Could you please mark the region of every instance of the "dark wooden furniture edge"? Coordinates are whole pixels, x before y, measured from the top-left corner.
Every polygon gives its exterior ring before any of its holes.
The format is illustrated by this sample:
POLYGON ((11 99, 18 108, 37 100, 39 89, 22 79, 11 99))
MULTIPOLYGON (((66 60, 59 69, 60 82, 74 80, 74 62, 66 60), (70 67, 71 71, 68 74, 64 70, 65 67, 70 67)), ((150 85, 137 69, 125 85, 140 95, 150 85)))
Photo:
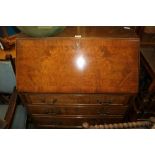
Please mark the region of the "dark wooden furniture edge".
POLYGON ((6 124, 5 128, 9 129, 11 126, 13 119, 16 107, 17 94, 16 87, 13 92, 9 101, 8 109, 7 110, 4 120, 5 120, 7 124, 6 124))

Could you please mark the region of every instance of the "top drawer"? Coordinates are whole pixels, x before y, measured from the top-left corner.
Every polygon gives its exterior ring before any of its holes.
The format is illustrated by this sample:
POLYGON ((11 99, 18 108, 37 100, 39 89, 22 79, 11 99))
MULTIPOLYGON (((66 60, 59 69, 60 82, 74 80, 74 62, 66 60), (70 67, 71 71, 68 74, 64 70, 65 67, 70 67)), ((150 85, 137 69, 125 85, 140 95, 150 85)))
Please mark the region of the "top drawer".
POLYGON ((113 104, 118 105, 126 105, 128 103, 130 96, 128 95, 114 95, 96 94, 25 94, 28 104, 49 104, 62 105, 79 104, 77 105, 81 104, 85 105, 86 104, 105 105, 109 105, 113 104))

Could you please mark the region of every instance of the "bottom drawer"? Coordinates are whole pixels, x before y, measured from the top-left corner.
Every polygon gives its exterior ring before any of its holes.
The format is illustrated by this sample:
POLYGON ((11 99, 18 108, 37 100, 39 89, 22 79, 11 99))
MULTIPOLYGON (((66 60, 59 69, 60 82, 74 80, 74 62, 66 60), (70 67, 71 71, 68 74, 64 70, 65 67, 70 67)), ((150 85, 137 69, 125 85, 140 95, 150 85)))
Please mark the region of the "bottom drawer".
POLYGON ((119 116, 114 117, 110 116, 98 117, 100 116, 85 116, 87 117, 81 116, 63 116, 33 116, 32 119, 38 128, 82 128, 82 124, 85 122, 87 122, 92 125, 99 124, 105 124, 114 123, 118 123, 123 121, 123 117, 119 116))
POLYGON ((28 112, 29 110, 31 114, 36 115, 69 115, 105 115, 103 114, 112 115, 124 115, 127 109, 127 106, 117 105, 110 105, 106 106, 102 105, 88 105, 90 106, 84 105, 78 105, 68 106, 70 105, 65 106, 61 106, 45 105, 44 106, 37 104, 39 105, 28 105, 28 112))

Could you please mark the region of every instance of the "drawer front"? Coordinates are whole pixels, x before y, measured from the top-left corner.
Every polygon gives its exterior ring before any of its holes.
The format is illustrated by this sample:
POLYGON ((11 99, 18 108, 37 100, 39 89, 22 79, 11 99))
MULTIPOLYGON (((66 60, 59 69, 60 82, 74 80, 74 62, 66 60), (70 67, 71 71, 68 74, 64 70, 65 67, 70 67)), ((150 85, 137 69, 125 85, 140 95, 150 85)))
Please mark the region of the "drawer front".
POLYGON ((123 118, 121 117, 109 117, 107 116, 103 117, 95 116, 79 117, 67 117, 65 116, 61 117, 55 116, 57 117, 53 116, 36 116, 32 117, 32 118, 34 122, 35 122, 38 127, 43 127, 44 129, 44 126, 48 126, 52 128, 63 128, 65 126, 68 128, 73 128, 71 127, 75 126, 80 128, 84 122, 87 122, 92 125, 99 124, 117 123, 122 122, 123 118))
POLYGON ((84 95, 78 94, 80 95, 76 94, 74 95, 66 94, 31 94, 27 95, 27 96, 29 100, 32 104, 38 104, 36 103, 45 104, 45 103, 48 104, 56 105, 77 104, 89 104, 90 102, 90 95, 84 95))
POLYGON ((92 105, 86 106, 85 105, 71 106, 64 106, 46 105, 28 105, 28 109, 31 114, 35 115, 39 114, 55 116, 53 115, 102 115, 124 115, 127 109, 127 106, 113 105, 107 105, 109 106, 101 105, 96 106, 92 105))
POLYGON ((94 104, 109 105, 127 105, 127 104, 129 100, 130 96, 126 95, 105 95, 100 94, 96 95, 91 95, 90 98, 90 103, 94 104))
POLYGON ((87 104, 104 105, 110 105, 112 104, 125 105, 127 104, 130 97, 129 95, 114 95, 96 94, 61 94, 27 94, 26 97, 28 101, 29 104, 46 104, 59 105, 76 104, 87 104))

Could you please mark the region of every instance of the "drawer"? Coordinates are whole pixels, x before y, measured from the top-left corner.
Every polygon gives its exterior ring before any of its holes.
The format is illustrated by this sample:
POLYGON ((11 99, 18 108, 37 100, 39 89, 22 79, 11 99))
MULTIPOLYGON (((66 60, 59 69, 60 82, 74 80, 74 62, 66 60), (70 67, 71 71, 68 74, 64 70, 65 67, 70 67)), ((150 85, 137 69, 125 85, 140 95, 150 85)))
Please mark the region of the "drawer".
POLYGON ((113 105, 107 105, 109 106, 103 105, 96 105, 98 106, 90 105, 89 106, 83 105, 72 106, 66 105, 68 106, 49 105, 28 105, 28 110, 31 114, 35 115, 39 114, 48 115, 81 115, 114 115, 124 115, 127 109, 127 106, 113 105))
POLYGON ((90 103, 94 104, 109 105, 127 105, 128 101, 129 101, 130 97, 129 95, 109 95, 111 94, 107 95, 103 94, 99 94, 97 95, 91 95, 90 98, 90 103))
POLYGON ((33 104, 46 104, 44 103, 49 104, 56 105, 77 104, 89 104, 90 102, 90 97, 89 95, 73 94, 75 95, 69 94, 28 94, 27 97, 29 102, 33 104))
POLYGON ((93 115, 95 116, 89 116, 85 117, 79 116, 78 117, 72 116, 67 117, 69 116, 33 116, 32 119, 37 126, 39 127, 43 127, 48 126, 52 128, 63 128, 65 126, 69 128, 72 128, 74 126, 78 127, 82 127, 82 124, 85 122, 87 122, 92 125, 99 124, 105 124, 114 123, 118 123, 123 121, 123 118, 121 117, 114 117, 104 116, 106 117, 97 116, 93 115))
POLYGON ((96 94, 27 94, 26 97, 28 101, 29 104, 46 104, 59 105, 76 104, 90 104, 101 105, 99 104, 106 105, 116 104, 121 105, 125 105, 127 104, 130 97, 129 95, 114 95, 96 94))
POLYGON ((71 125, 73 126, 69 125, 71 126, 63 125, 35 125, 35 128, 40 129, 53 129, 51 128, 56 129, 82 129, 82 126, 78 125, 71 125))

